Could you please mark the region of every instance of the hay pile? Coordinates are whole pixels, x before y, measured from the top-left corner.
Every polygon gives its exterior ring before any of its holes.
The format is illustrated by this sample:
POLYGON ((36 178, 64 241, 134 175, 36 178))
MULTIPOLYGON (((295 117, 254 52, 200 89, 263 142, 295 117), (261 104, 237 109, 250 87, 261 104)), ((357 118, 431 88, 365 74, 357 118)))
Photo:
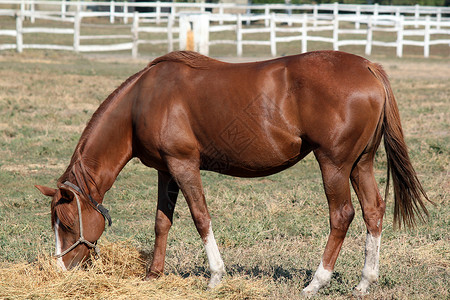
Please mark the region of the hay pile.
POLYGON ((34 263, 29 264, 25 263, 5 265, 0 265, 0 298, 13 299, 63 299, 84 298, 107 299, 211 299, 215 298, 230 299, 263 299, 267 294, 264 281, 258 280, 250 280, 240 277, 227 277, 219 287, 211 291, 206 290, 207 278, 193 276, 186 278, 174 275, 164 276, 157 280, 147 281, 142 280, 145 273, 145 262, 141 259, 138 251, 124 242, 120 243, 103 242, 100 248, 101 254, 100 258, 91 262, 84 270, 78 269, 67 272, 63 272, 58 269, 54 258, 47 254, 41 254, 34 263))

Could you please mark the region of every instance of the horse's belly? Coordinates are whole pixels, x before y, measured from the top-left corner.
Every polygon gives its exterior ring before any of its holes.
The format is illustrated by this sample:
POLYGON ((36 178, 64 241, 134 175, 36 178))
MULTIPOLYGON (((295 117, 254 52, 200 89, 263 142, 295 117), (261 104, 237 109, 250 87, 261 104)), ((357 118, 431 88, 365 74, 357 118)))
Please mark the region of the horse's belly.
POLYGON ((201 169, 208 170, 235 176, 250 177, 264 176, 276 173, 293 165, 309 153, 308 147, 302 148, 302 141, 300 137, 294 136, 282 131, 265 135, 260 132, 251 132, 244 129, 229 128, 231 130, 222 132, 218 138, 208 143, 201 152, 201 169))

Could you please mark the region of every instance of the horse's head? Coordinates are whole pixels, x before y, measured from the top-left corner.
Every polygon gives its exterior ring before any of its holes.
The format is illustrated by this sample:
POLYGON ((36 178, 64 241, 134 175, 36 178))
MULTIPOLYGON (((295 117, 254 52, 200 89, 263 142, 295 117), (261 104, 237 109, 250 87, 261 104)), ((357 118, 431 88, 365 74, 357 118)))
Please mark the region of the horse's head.
POLYGON ((52 226, 55 233, 55 255, 58 259, 59 266, 64 270, 70 269, 85 261, 90 256, 90 249, 96 248, 96 242, 102 234, 105 227, 105 223, 103 215, 96 209, 91 204, 90 200, 85 197, 81 192, 65 184, 59 184, 59 188, 55 189, 43 186, 36 186, 42 194, 52 197, 51 208, 52 226))

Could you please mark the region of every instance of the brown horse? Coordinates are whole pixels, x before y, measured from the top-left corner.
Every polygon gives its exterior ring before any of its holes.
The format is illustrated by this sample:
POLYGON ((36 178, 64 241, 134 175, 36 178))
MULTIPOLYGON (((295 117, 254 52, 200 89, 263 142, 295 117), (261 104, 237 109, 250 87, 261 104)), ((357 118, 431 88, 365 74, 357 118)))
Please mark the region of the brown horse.
POLYGON ((129 78, 105 100, 94 114, 83 133, 66 171, 58 180, 57 189, 36 186, 45 195, 53 197, 51 205, 52 224, 55 231, 58 262, 63 269, 70 268, 85 260, 101 235, 105 226, 104 218, 110 221, 108 212, 101 204, 105 194, 111 187, 120 171, 131 158, 138 157, 145 165, 158 170, 158 198, 155 228, 155 245, 153 259, 146 278, 159 277, 163 272, 168 232, 172 224, 173 215, 179 188, 186 199, 196 227, 203 241, 210 266, 211 276, 209 287, 214 287, 220 282, 225 270, 214 236, 201 182, 200 170, 208 170, 239 177, 254 177, 270 175, 290 167, 313 151, 319 163, 329 207, 330 233, 321 262, 311 282, 303 291, 307 295, 313 294, 330 281, 332 272, 348 228, 354 215, 350 191, 350 180, 358 198, 367 228, 366 255, 361 281, 356 288, 356 293, 366 293, 370 284, 378 278, 380 240, 385 204, 380 195, 374 176, 373 166, 374 156, 383 135, 387 154, 388 178, 392 175, 395 197, 394 224, 414 225, 417 214, 421 220, 428 214, 421 197, 428 199, 410 162, 404 140, 397 106, 387 76, 380 66, 360 57, 342 52, 322 51, 252 63, 231 64, 218 61, 193 52, 173 52, 152 61, 146 68, 129 78))

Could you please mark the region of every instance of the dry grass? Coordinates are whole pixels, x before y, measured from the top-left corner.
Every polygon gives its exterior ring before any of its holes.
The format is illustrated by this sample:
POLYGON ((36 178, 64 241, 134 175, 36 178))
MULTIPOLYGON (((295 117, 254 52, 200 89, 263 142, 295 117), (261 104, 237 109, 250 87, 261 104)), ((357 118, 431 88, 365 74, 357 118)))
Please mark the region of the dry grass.
POLYGON ((9 299, 63 299, 86 298, 109 299, 205 299, 209 298, 238 299, 264 299, 267 294, 264 280, 255 280, 249 281, 241 276, 235 276, 228 278, 217 288, 210 291, 206 290, 207 279, 203 277, 191 276, 185 278, 172 274, 162 277, 157 280, 144 281, 143 276, 145 272, 146 264, 138 250, 125 242, 113 243, 103 241, 100 247, 101 254, 98 259, 93 259, 83 267, 69 272, 63 272, 57 267, 55 259, 47 254, 40 254, 36 261, 32 263, 9 264, 0 268, 0 296, 9 299))

